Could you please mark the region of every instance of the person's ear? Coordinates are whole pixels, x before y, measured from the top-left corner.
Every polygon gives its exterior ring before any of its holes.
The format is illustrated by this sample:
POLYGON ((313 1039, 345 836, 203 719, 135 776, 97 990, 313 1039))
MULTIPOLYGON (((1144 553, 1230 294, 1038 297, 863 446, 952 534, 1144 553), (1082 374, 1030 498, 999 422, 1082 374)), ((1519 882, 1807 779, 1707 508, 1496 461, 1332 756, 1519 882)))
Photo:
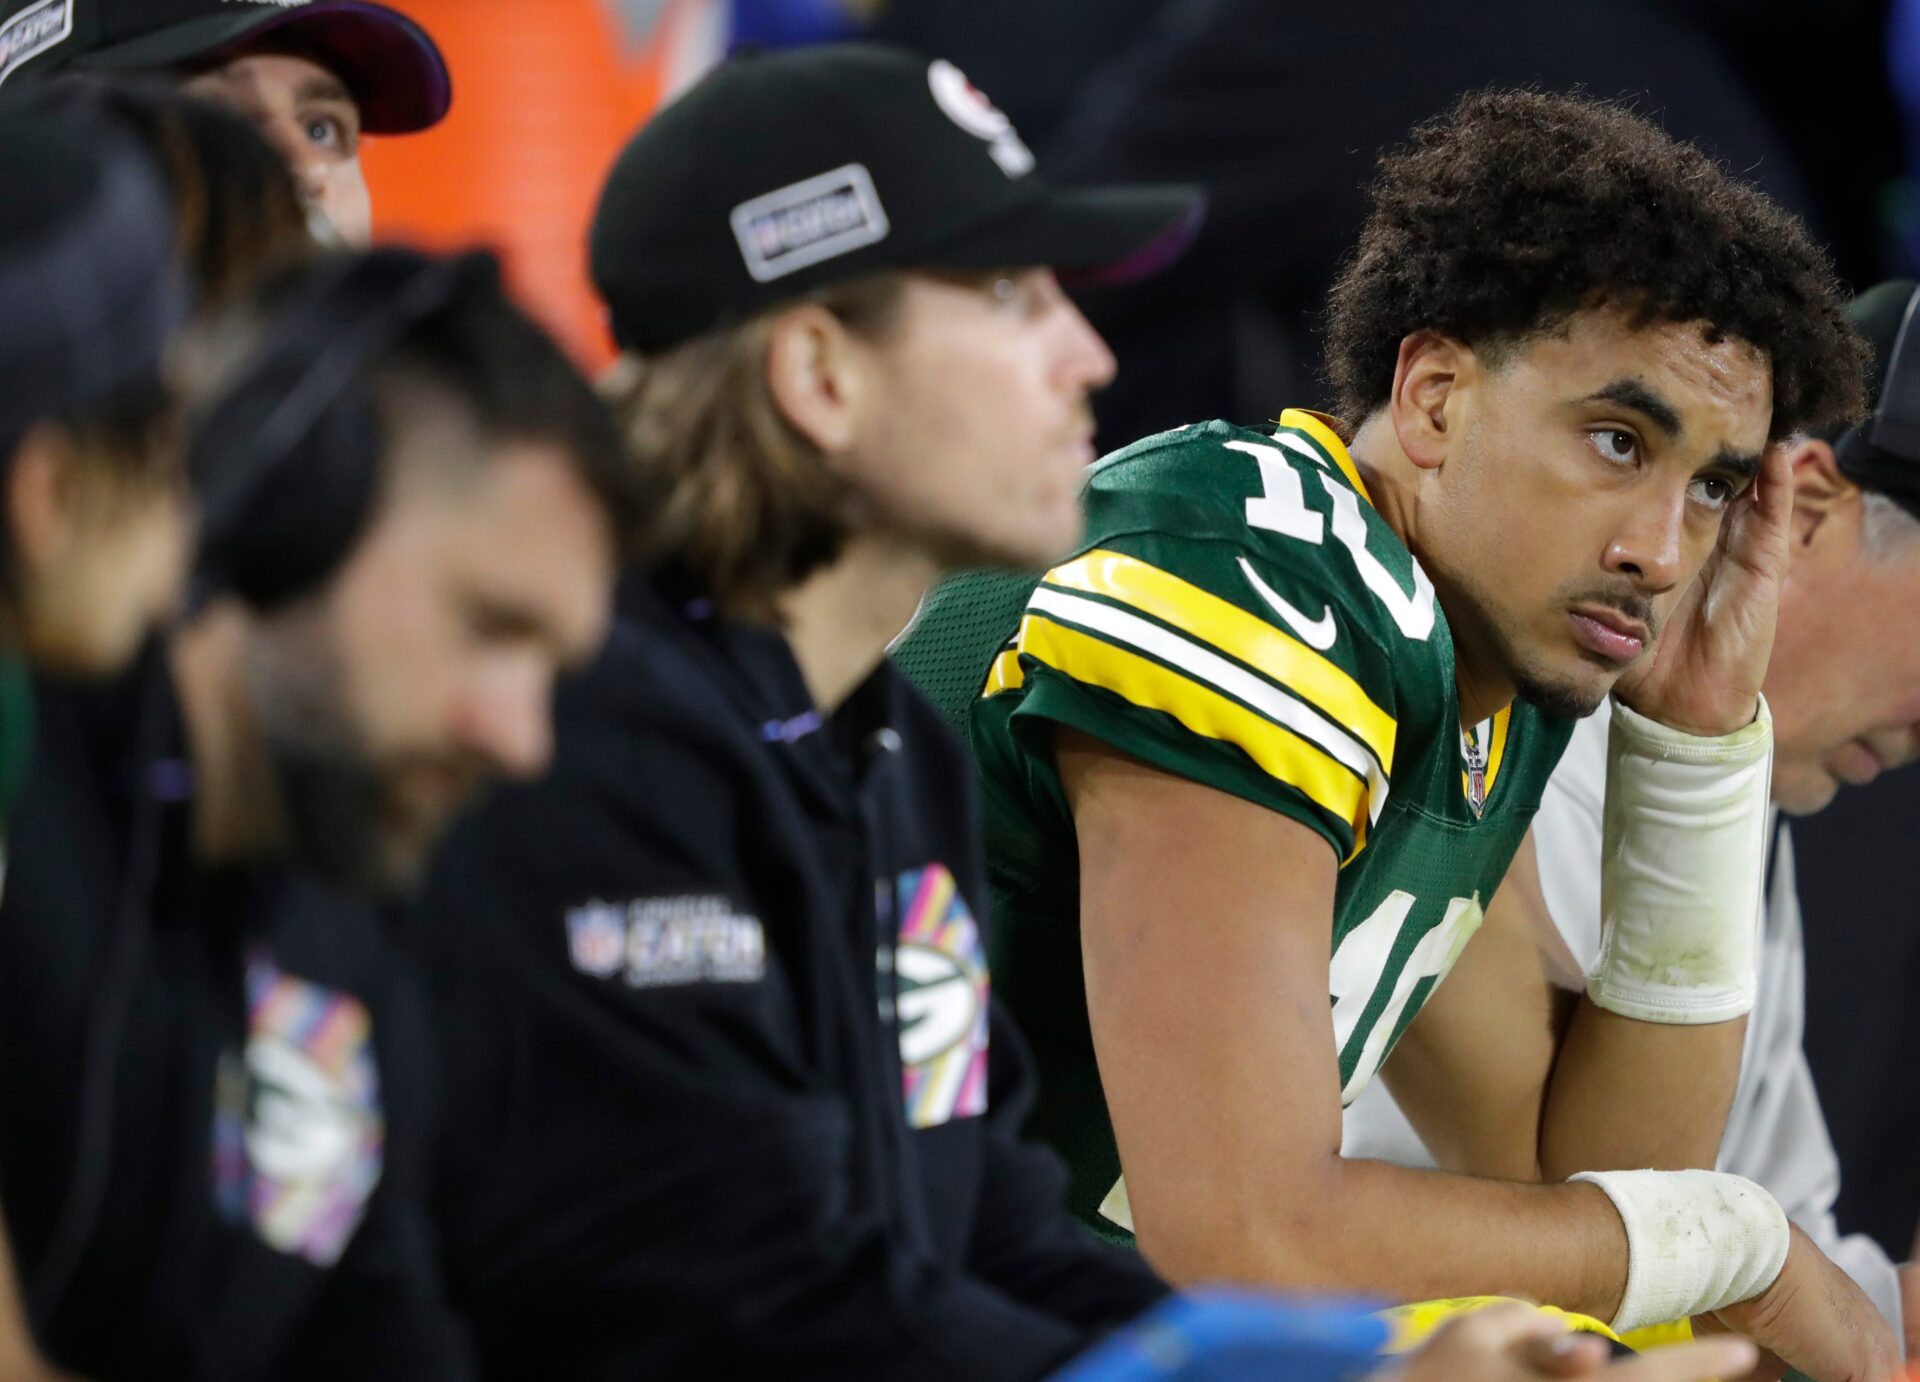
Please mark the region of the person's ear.
POLYGON ((1793 505, 1789 538, 1794 549, 1807 549, 1842 535, 1849 521, 1857 526, 1861 513, 1862 490, 1841 472, 1833 446, 1817 438, 1796 437, 1779 444, 1787 448, 1793 481, 1793 505))
POLYGON ((1389 403, 1390 416, 1400 448, 1413 464, 1423 469, 1437 469, 1444 463, 1462 424, 1462 385, 1469 385, 1479 374, 1478 361, 1469 347, 1437 332, 1423 330, 1411 334, 1401 341, 1389 403))
POLYGON ((70 480, 69 471, 74 462, 72 437, 62 428, 49 422, 33 425, 18 443, 8 463, 6 482, 6 519, 13 560, 17 570, 31 571, 42 567, 52 560, 67 540, 71 519, 69 510, 70 480))
POLYGON ((826 455, 833 456, 849 450, 856 436, 865 371, 858 344, 842 322, 825 308, 808 303, 781 313, 771 325, 766 361, 768 383, 775 402, 790 423, 826 455))

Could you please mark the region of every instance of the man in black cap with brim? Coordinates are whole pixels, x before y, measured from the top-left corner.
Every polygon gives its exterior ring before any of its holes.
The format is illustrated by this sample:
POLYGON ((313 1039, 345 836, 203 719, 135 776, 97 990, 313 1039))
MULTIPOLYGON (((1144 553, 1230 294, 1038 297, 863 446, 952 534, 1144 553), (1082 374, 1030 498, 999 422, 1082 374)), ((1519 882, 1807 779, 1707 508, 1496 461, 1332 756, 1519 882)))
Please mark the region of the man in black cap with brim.
POLYGON ((986 915, 969 767, 961 747, 884 656, 929 585, 955 564, 1040 564, 1073 541, 1092 432, 1088 395, 1111 379, 1115 363, 1046 266, 1140 270, 1177 251, 1196 217, 1196 196, 1177 187, 1068 193, 1048 186, 1007 119, 949 64, 873 47, 833 46, 739 60, 711 75, 639 132, 615 167, 593 230, 593 268, 627 357, 622 417, 642 473, 659 488, 658 571, 628 577, 608 654, 559 709, 553 776, 487 810, 450 846, 424 909, 446 979, 436 1025, 452 1047, 443 1208, 450 1266, 492 1377, 1038 1377, 1165 1293, 1142 1261, 1098 1246, 1064 1215, 1059 1167, 1015 1136, 1032 1083, 1018 1034, 987 1004, 986 915))
MULTIPOLYGON (((174 265, 173 212, 157 172, 130 142, 42 114, 0 115, 0 185, 11 189, 0 205, 0 572, 0 850, 32 745, 34 717, 29 665, 77 675, 106 673, 129 661, 147 630, 175 606, 188 552, 182 464, 165 444, 172 405, 160 379, 161 350, 185 314, 187 298, 174 265)), ((10 1252, 0 1238, 0 1377, 12 1382, 44 1375, 14 1284, 10 1252)))
MULTIPOLYGON (((885 654, 931 584, 957 566, 1044 566, 1077 541, 1092 431, 1088 395, 1112 379, 1114 359, 1061 290, 1054 273, 1142 274, 1178 252, 1197 221, 1198 197, 1174 186, 1065 192, 1046 183, 1008 119, 947 62, 853 44, 747 59, 720 69, 641 131, 617 162, 594 225, 592 266, 626 355, 616 393, 635 463, 657 489, 656 570, 628 574, 607 653, 559 702, 553 774, 486 807, 447 848, 424 901, 449 1062, 439 1218, 456 1298, 472 1316, 488 1378, 1032 1379, 1042 1376, 1165 1293, 1145 1261, 1096 1243, 1066 1215, 1060 1165, 1017 1136, 1035 1084, 1022 1037, 990 998, 987 904, 968 755, 885 654)), ((1505 1382, 1602 1368, 1605 1350, 1575 1342, 1543 1373, 1497 1330, 1404 1365, 1399 1382, 1505 1382)), ((1673 1380, 1744 1372, 1745 1345, 1730 1358, 1639 1359, 1673 1380)))
MULTIPOLYGON (((175 266, 173 209, 157 174, 137 147, 94 128, 33 113, 0 115, 0 248, 0 487, 6 519, 0 530, 0 646, 40 666, 78 674, 109 672, 130 659, 150 627, 175 604, 186 552, 184 468, 164 443, 172 408, 160 376, 161 350, 187 310, 187 295, 175 266)), ((11 754, 0 748, 0 783, 8 777, 11 754)))
POLYGON ((371 239, 370 197, 360 161, 360 136, 414 133, 437 125, 451 105, 451 81, 440 50, 421 26, 393 9, 363 0, 0 0, 0 86, 13 77, 68 70, 108 73, 162 73, 250 118, 288 161, 310 206, 345 244, 362 245, 371 239))

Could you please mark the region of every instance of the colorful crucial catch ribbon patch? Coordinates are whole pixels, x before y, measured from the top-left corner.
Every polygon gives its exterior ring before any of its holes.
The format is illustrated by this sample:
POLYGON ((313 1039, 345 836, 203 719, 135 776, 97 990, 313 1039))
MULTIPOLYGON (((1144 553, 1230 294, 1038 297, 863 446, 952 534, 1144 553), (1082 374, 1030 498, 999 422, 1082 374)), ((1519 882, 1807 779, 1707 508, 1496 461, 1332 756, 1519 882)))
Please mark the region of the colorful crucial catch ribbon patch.
POLYGON ((382 1174, 385 1127, 369 1012, 357 998, 280 972, 269 957, 255 954, 247 968, 249 1034, 244 1056, 228 1052, 221 1059, 215 1109, 214 1166, 216 1204, 228 1222, 248 1223, 270 1247, 326 1268, 336 1263, 364 1216, 366 1205, 382 1174))
POLYGON ((894 956, 905 1108, 910 1126, 918 1130, 985 1113, 987 1107, 988 1021, 989 980, 982 936, 950 870, 937 862, 898 876, 897 899, 901 921, 894 956))

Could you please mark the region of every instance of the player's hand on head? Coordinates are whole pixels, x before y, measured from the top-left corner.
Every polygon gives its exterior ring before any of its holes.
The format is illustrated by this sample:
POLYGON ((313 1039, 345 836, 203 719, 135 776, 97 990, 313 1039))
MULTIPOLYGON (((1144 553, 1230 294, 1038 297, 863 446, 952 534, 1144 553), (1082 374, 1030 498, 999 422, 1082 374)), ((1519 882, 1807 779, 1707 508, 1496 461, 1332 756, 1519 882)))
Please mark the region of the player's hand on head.
POLYGON ((1746 1337, 1779 1360, 1818 1382, 1883 1382, 1903 1376, 1904 1361, 1899 1339, 1862 1290, 1799 1229, 1795 1226, 1785 1265, 1771 1287, 1757 1296, 1721 1310, 1697 1323, 1697 1330, 1727 1329, 1746 1337))
POLYGON ((1420 1349, 1377 1377, 1375 1382, 1528 1382, 1532 1379, 1599 1377, 1604 1382, 1701 1382, 1737 1376, 1754 1366, 1757 1351, 1744 1340, 1727 1335, 1614 1363, 1604 1337, 1570 1331, 1565 1320, 1517 1303, 1490 1307, 1451 1321, 1420 1349))
POLYGON ((1716 547, 1663 625, 1653 647, 1615 683, 1615 694, 1639 713, 1677 729, 1709 737, 1730 734, 1752 722, 1772 647, 1780 596, 1788 565, 1793 476, 1787 448, 1773 444, 1763 453, 1761 470, 1751 486, 1728 508, 1716 547))

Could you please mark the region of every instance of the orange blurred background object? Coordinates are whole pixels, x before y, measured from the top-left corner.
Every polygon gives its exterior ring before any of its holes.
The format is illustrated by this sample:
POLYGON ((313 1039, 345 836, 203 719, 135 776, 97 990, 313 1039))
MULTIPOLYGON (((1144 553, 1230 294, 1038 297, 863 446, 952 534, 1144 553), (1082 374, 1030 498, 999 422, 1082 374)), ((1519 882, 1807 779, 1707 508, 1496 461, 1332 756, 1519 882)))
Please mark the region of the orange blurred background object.
POLYGON ((651 32, 637 42, 627 34, 612 0, 385 0, 421 23, 438 42, 452 72, 454 103, 443 125, 421 135, 369 140, 363 154, 380 236, 440 250, 485 244, 501 251, 510 285, 586 367, 595 368, 611 359, 613 352, 586 270, 586 236, 598 191, 621 146, 678 79, 689 29, 707 20, 708 0, 668 0, 651 32))

